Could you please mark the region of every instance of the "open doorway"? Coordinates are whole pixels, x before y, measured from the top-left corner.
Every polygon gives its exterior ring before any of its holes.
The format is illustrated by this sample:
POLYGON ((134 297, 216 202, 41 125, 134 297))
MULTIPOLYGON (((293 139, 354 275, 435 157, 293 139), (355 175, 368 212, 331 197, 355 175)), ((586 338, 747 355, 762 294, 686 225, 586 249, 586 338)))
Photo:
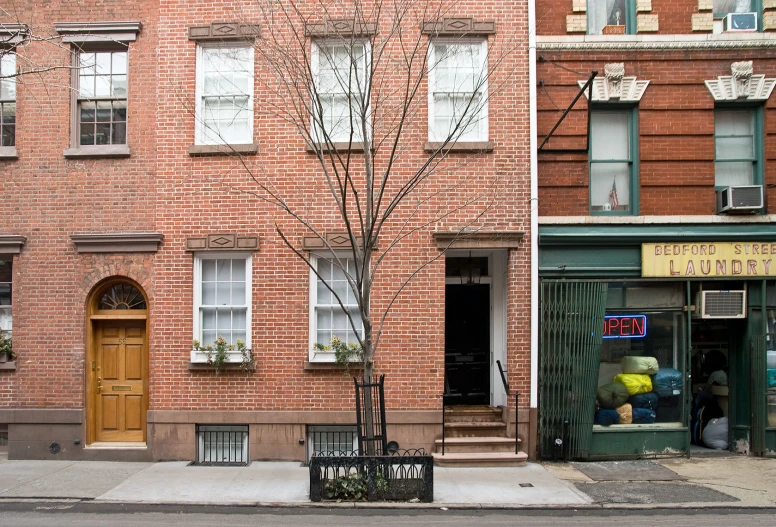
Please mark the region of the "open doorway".
POLYGON ((505 395, 496 366, 496 359, 506 365, 505 304, 505 283, 506 253, 502 251, 451 251, 446 257, 445 338, 445 405, 491 405, 496 406, 505 404, 505 395))

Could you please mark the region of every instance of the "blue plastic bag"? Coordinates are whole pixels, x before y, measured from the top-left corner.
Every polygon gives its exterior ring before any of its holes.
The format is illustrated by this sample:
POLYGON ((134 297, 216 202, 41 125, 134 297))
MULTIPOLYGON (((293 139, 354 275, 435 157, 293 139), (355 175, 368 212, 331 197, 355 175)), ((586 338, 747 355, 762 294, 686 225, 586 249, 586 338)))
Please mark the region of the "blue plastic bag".
POLYGON ((669 397, 679 395, 682 393, 683 387, 683 374, 678 370, 671 368, 660 368, 657 374, 652 376, 653 390, 660 397, 669 397))

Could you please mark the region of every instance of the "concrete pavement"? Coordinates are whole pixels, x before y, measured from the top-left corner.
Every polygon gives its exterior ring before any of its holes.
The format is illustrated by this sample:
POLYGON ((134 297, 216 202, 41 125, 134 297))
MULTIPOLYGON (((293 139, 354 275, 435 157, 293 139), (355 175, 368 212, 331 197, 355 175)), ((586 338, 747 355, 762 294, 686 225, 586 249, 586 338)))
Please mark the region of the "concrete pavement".
MULTIPOLYGON (((434 467, 435 500, 434 504, 396 503, 356 503, 355 507, 514 508, 526 507, 587 508, 628 507, 776 507, 776 460, 730 456, 721 458, 679 458, 642 462, 672 471, 678 475, 670 481, 657 481, 649 476, 650 466, 634 472, 634 479, 600 476, 594 479, 584 475, 585 466, 580 464, 547 463, 505 468, 458 468, 434 467)), ((0 501, 37 500, 89 500, 109 502, 159 504, 308 506, 308 469, 295 462, 254 462, 246 467, 194 467, 185 462, 125 463, 82 461, 18 461, 0 460, 0 501)), ((325 504, 325 506, 354 507, 353 503, 325 504)))

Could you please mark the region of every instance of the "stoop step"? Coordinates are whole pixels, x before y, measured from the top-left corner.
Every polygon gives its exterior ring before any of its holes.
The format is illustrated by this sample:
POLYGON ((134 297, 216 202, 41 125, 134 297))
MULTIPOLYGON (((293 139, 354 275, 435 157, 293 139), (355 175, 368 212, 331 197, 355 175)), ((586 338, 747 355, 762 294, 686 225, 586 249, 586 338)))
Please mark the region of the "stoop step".
POLYGON ((479 405, 481 406, 451 406, 446 409, 445 417, 446 423, 459 422, 483 422, 481 421, 491 422, 502 421, 502 409, 490 406, 479 405))
MULTIPOLYGON (((496 452, 515 453, 515 439, 504 437, 447 437, 445 441, 445 454, 449 453, 496 452)), ((438 454, 442 452, 442 439, 435 440, 435 450, 438 454)))
POLYGON ((449 422, 445 423, 445 432, 448 438, 461 437, 506 437, 506 424, 503 422, 487 421, 470 421, 466 422, 449 422))
POLYGON ((483 453, 446 453, 444 456, 440 453, 434 453, 433 456, 435 465, 445 467, 505 467, 524 466, 528 458, 527 454, 523 452, 516 453, 492 452, 485 452, 483 453))

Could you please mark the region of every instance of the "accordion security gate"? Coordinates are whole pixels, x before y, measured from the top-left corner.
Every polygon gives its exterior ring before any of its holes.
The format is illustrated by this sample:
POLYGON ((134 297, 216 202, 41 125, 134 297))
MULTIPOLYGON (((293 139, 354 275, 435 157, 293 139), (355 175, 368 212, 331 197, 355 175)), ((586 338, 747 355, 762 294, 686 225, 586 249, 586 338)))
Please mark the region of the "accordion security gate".
POLYGON ((539 447, 541 458, 551 458, 561 455, 565 458, 584 458, 589 455, 593 423, 604 319, 608 287, 606 282, 594 281, 543 280, 541 294, 541 329, 539 387, 539 447))

